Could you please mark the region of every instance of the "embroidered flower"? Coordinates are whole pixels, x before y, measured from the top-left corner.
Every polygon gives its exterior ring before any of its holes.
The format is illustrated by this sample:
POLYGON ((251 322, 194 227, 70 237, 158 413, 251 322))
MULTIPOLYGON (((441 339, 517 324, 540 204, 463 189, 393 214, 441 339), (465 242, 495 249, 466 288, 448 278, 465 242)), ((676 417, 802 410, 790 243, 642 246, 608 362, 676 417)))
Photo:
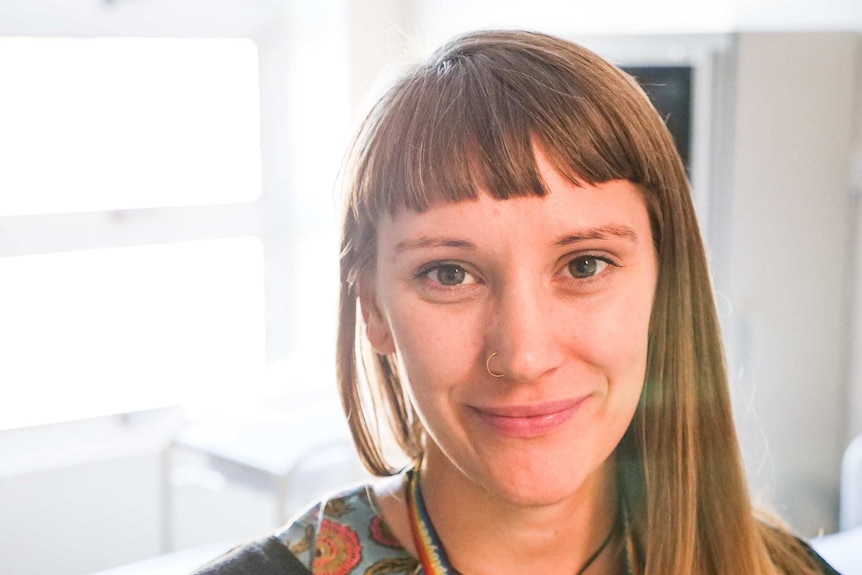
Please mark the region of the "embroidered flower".
POLYGON ((400 557, 384 559, 374 563, 362 574, 364 575, 387 575, 400 574, 412 572, 417 568, 418 562, 410 556, 400 557))
POLYGON ((351 506, 346 498, 340 498, 328 501, 325 507, 324 512, 325 516, 338 519, 346 515, 354 509, 351 506))
POLYGON ((371 536, 374 541, 382 545, 395 548, 400 548, 401 546, 398 540, 394 537, 387 524, 382 519, 380 516, 375 515, 371 520, 369 527, 371 536))
POLYGON ((315 545, 315 555, 312 566, 313 573, 323 575, 346 575, 359 563, 361 555, 361 549, 357 535, 353 530, 346 526, 323 518, 321 522, 315 545))
POLYGON ((296 555, 306 552, 310 547, 311 542, 313 538, 313 528, 310 524, 303 527, 303 537, 299 539, 295 539, 292 541, 289 539, 284 542, 288 547, 290 551, 296 555))

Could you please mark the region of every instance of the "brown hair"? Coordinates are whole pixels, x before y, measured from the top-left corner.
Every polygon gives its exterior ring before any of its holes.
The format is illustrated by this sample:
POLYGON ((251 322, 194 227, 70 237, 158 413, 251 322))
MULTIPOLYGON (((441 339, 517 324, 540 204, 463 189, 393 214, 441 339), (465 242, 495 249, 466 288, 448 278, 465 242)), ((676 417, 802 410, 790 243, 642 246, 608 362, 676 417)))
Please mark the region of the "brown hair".
POLYGON ((658 277, 650 324, 646 380, 636 413, 616 453, 620 481, 646 574, 817 573, 800 545, 790 536, 753 518, 733 424, 709 272, 683 166, 662 121, 634 80, 583 47, 543 34, 518 31, 491 31, 468 34, 448 43, 389 90, 374 107, 363 124, 349 156, 341 258, 341 294, 337 357, 338 376, 343 404, 360 455, 373 474, 388 475, 397 472, 386 455, 387 436, 413 461, 422 457, 424 431, 400 383, 396 359, 372 352, 357 307, 356 279, 375 267, 377 221, 400 206, 420 211, 436 200, 455 202, 476 197, 479 184, 499 199, 547 193, 537 169, 532 141, 538 141, 556 169, 574 184, 595 184, 622 178, 638 185, 646 199, 658 261, 658 277))

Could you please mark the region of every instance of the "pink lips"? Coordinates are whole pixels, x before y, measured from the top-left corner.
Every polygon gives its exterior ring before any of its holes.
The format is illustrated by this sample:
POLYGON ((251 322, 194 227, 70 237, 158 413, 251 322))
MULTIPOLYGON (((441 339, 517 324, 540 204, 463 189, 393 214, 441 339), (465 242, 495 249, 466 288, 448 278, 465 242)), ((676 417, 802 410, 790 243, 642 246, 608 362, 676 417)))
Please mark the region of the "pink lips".
POLYGON ((589 396, 582 398, 544 403, 532 405, 488 407, 471 407, 481 419, 497 431, 505 435, 515 437, 534 437, 549 434, 572 418, 582 404, 589 396))

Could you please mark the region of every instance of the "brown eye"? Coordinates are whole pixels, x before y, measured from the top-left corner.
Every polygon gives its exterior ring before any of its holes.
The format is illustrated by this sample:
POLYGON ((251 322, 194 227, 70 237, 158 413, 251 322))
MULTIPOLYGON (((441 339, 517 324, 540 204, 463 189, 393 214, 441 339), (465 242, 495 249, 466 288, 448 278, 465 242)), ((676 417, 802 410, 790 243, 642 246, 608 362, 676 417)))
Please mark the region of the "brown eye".
POLYGON ((586 279, 595 276, 608 263, 594 256, 581 256, 570 261, 568 265, 569 271, 573 278, 586 279))

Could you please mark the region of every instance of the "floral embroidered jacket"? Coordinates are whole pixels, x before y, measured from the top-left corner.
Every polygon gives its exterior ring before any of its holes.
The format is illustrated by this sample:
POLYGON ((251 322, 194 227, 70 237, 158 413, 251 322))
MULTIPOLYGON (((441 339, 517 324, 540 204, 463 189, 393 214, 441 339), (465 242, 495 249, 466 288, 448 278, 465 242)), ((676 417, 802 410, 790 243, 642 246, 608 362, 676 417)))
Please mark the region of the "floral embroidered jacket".
MULTIPOLYGON (((363 486, 340 494, 313 506, 277 534, 239 547, 200 569, 195 575, 424 575, 421 566, 394 537, 376 508, 370 486, 363 486)), ((839 575, 810 548, 810 553, 826 575, 839 575)), ((632 574, 632 566, 626 564, 624 573, 632 574)))

